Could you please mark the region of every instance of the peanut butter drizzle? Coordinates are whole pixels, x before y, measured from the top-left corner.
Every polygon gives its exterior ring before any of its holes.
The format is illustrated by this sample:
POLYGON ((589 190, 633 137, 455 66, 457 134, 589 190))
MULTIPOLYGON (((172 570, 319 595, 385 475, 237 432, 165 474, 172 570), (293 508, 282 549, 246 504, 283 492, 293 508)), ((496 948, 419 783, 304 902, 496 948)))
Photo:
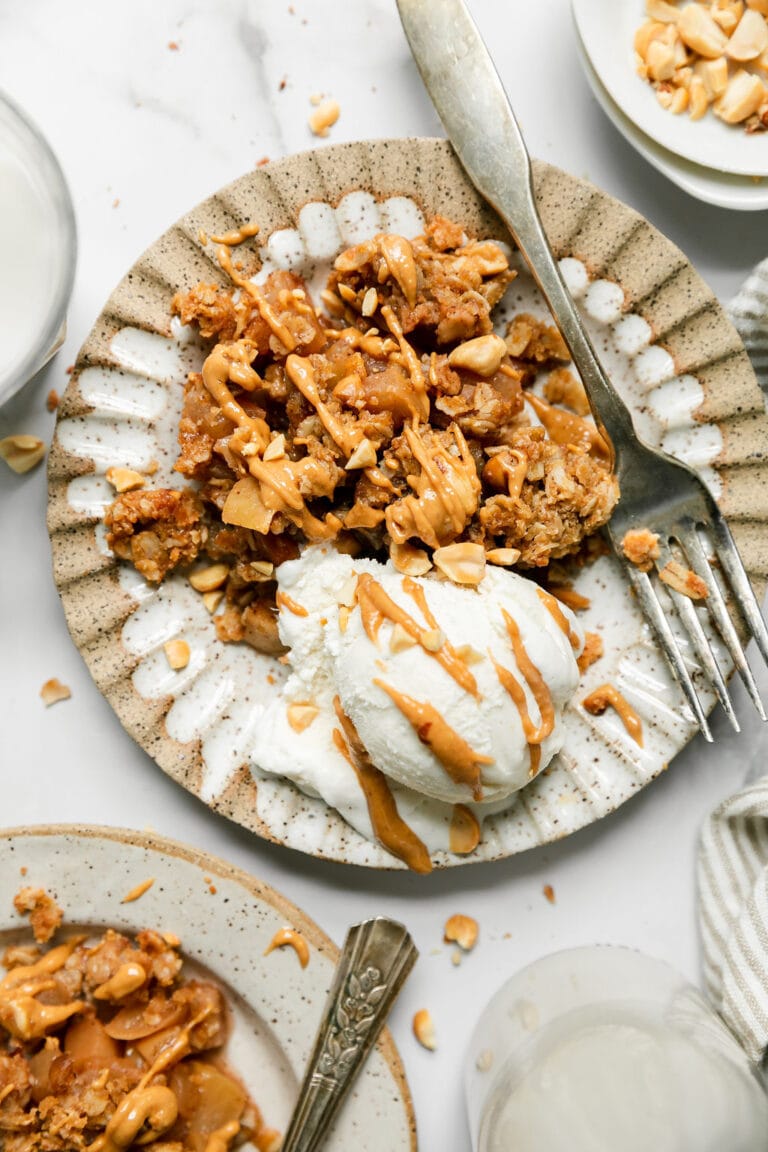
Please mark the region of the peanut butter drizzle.
POLYGON ((221 235, 211 235, 209 238, 211 243, 233 247, 240 245, 245 240, 254 236, 260 232, 260 228, 258 224, 252 223, 248 223, 235 230, 231 230, 221 235))
POLYGON ((417 495, 409 495, 387 508, 387 524, 391 537, 398 543, 403 543, 415 534, 430 547, 436 548, 445 542, 445 525, 447 520, 450 540, 459 534, 476 510, 481 487, 475 464, 463 435, 457 425, 452 425, 452 432, 460 454, 459 458, 450 455, 442 445, 430 452, 416 426, 404 428, 404 433, 412 454, 421 466, 422 474, 409 480, 417 495), (405 523, 397 525, 393 508, 401 519, 405 516, 405 523))
POLYGON ((371 467, 364 470, 365 475, 375 486, 394 493, 395 489, 390 479, 377 467, 371 467))
POLYGON ((554 709, 551 694, 540 672, 532 662, 524 646, 517 623, 503 608, 502 613, 518 667, 522 673, 528 687, 534 697, 540 712, 540 721, 537 726, 531 719, 524 689, 511 671, 498 663, 490 653, 499 681, 510 696, 518 709, 530 754, 529 774, 532 778, 538 771, 541 759, 541 744, 554 729, 554 709))
POLYGON ((494 759, 477 753, 447 722, 444 718, 430 703, 419 701, 395 689, 378 678, 374 678, 373 683, 387 693, 415 730, 421 742, 428 746, 453 782, 471 787, 474 800, 482 800, 482 787, 481 770, 483 765, 494 763, 494 759))
POLYGON ((434 631, 438 626, 427 604, 422 590, 407 577, 403 581, 403 589, 414 598, 430 627, 424 628, 389 596, 383 587, 368 573, 363 573, 357 580, 357 599, 360 607, 363 626, 372 643, 376 643, 379 628, 384 619, 400 624, 404 629, 422 648, 425 653, 436 660, 460 687, 478 699, 480 695, 475 677, 446 640, 436 652, 426 647, 424 641, 426 635, 434 631), (411 592, 411 584, 415 590, 411 592))
POLYGON ((424 874, 431 872, 432 865, 427 847, 399 815, 394 797, 385 776, 372 762, 358 735, 354 724, 341 708, 339 697, 334 697, 334 708, 343 732, 336 728, 332 731, 334 744, 354 770, 364 795, 375 837, 392 854, 403 861, 413 871, 424 874))
POLYGON ((292 354, 285 361, 286 372, 291 381, 314 408, 327 432, 348 458, 363 439, 363 433, 359 428, 351 429, 346 428, 343 422, 332 414, 320 396, 315 380, 310 359, 292 354))
POLYGON ((541 588, 537 588, 537 594, 547 610, 563 633, 567 636, 571 646, 575 650, 580 646, 580 642, 579 638, 562 611, 556 598, 545 590, 541 588))
POLYGON ((427 391, 427 385, 421 363, 415 351, 405 337, 401 326, 390 305, 384 305, 380 311, 392 334, 398 342, 413 388, 413 402, 412 409, 414 417, 425 421, 429 419, 430 409, 430 403, 427 391))
POLYGON ((203 383, 226 417, 253 438, 259 450, 263 450, 269 442, 271 429, 263 419, 249 416, 235 399, 228 386, 229 380, 234 380, 233 371, 239 385, 251 372, 258 383, 261 379, 249 365, 256 354, 255 346, 250 341, 242 340, 229 344, 219 344, 207 357, 202 368, 203 383))
POLYGON ((537 414, 549 437, 553 442, 562 445, 573 444, 595 456, 608 460, 612 459, 612 452, 594 424, 574 414, 553 406, 533 393, 525 391, 525 398, 537 414))
POLYGON ((19 965, 10 970, 0 981, 0 1002, 8 992, 30 982, 52 974, 62 968, 72 951, 87 938, 81 935, 72 937, 65 943, 49 950, 41 958, 31 965, 19 965))
POLYGON ((319 520, 308 509, 298 486, 299 479, 306 479, 315 487, 315 494, 319 496, 330 496, 333 492, 333 485, 326 470, 310 456, 298 461, 292 461, 288 457, 264 462, 259 456, 247 457, 250 474, 261 483, 261 498, 268 511, 282 513, 304 531, 310 539, 329 539, 336 535, 342 524, 333 513, 328 513, 324 521, 319 520))
POLYGON ((310 958, 309 947, 305 938, 298 931, 285 926, 277 931, 262 955, 267 956, 274 950, 288 946, 295 951, 302 969, 306 968, 310 958))
POLYGON ((308 610, 281 590, 276 593, 276 600, 278 607, 284 607, 293 614, 300 617, 306 617, 309 615, 308 610))
POLYGON ((619 691, 612 684, 604 684, 593 690, 582 702, 582 706, 592 715, 601 715, 608 707, 612 707, 618 715, 628 733, 640 747, 643 747, 643 737, 642 720, 636 711, 619 691))
POLYGON ((381 253, 391 274, 401 289, 409 306, 413 307, 416 303, 418 284, 418 274, 412 248, 408 240, 401 236, 394 234, 383 234, 378 237, 378 245, 381 253))
POLYGON ((221 266, 235 284, 250 295, 254 301, 262 318, 285 348, 287 352, 292 352, 296 345, 296 341, 288 328, 279 320, 267 298, 258 286, 251 281, 239 275, 232 264, 232 258, 230 248, 223 244, 218 251, 218 259, 221 266))

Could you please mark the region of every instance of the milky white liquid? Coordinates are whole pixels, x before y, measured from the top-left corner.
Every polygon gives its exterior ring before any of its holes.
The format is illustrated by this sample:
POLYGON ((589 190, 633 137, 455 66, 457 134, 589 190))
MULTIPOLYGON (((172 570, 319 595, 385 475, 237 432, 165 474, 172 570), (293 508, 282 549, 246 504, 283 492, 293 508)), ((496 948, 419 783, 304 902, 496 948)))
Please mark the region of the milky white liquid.
POLYGON ((479 1152, 764 1152, 768 1147, 768 1100, 745 1064, 731 1060, 716 1040, 704 1042, 629 1008, 614 1004, 567 1015, 539 1033, 527 1050, 507 1065, 486 1105, 480 1131, 479 1152))
MULTIPOLYGON (((28 164, 22 145, 7 127, 0 123, 0 385, 18 369, 39 344, 50 318, 60 280, 62 238, 57 230, 55 211, 41 179, 28 164)), ((41 362, 46 349, 39 348, 41 362)))

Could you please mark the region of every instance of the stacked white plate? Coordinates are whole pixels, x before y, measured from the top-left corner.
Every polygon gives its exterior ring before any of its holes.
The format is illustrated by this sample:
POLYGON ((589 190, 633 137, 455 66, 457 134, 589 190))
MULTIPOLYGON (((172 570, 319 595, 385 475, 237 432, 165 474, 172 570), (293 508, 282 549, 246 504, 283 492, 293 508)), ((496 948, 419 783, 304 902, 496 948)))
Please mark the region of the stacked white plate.
POLYGON ((633 35, 645 18, 643 0, 619 3, 615 0, 572 0, 577 45, 586 76, 596 99, 614 125, 647 161, 690 195, 717 206, 742 210, 768 210, 768 133, 749 135, 741 127, 725 125, 710 113, 695 123, 686 115, 674 115, 660 107, 652 87, 640 79, 635 70, 633 35))

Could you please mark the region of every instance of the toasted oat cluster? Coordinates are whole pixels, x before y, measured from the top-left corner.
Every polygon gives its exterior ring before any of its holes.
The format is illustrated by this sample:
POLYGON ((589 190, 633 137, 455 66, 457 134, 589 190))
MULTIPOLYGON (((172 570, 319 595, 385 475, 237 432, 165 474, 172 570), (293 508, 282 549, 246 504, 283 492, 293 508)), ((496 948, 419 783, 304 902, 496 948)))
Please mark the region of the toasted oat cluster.
MULTIPOLYGON (((228 1032, 228 1010, 220 988, 207 981, 182 979, 178 940, 145 929, 132 940, 110 929, 93 942, 76 935, 44 951, 37 943, 7 947, 2 959, 6 973, 0 981, 0 1146, 6 1152, 77 1152, 147 1147, 162 1152, 226 1152, 249 1140, 261 1152, 275 1152, 280 1134, 267 1128, 243 1086, 220 1058, 228 1032)), ((61 921, 61 912, 47 894, 28 888, 16 902, 17 908, 45 918, 35 939, 47 938, 49 928, 61 921)))
POLYGON ((105 516, 110 547, 154 583, 176 568, 193 569, 189 580, 204 596, 222 641, 244 641, 271 655, 281 651, 276 625, 274 567, 297 555, 306 541, 333 540, 338 548, 357 554, 390 556, 399 570, 412 575, 430 570, 433 554, 459 542, 483 551, 490 562, 537 569, 572 553, 608 519, 619 495, 607 448, 589 419, 583 389, 565 366, 569 355, 557 330, 524 313, 513 318, 504 339, 493 331, 492 311, 515 276, 502 249, 494 242, 468 239, 456 224, 437 216, 415 241, 385 233, 339 254, 317 310, 302 279, 288 271, 273 272, 258 286, 232 260, 230 245, 221 245, 219 259, 233 281, 229 288, 204 283, 174 297, 173 311, 213 344, 201 371, 188 377, 180 426, 177 471, 195 486, 182 491, 133 486, 120 492, 105 516), (530 390, 540 373, 548 374, 549 394, 561 407, 530 390))
POLYGON ((652 84, 662 107, 676 114, 687 112, 692 121, 700 119, 710 110, 728 125, 743 125, 747 133, 764 132, 768 124, 768 0, 699 0, 678 4, 676 0, 646 0, 646 19, 634 36, 637 74, 652 84))

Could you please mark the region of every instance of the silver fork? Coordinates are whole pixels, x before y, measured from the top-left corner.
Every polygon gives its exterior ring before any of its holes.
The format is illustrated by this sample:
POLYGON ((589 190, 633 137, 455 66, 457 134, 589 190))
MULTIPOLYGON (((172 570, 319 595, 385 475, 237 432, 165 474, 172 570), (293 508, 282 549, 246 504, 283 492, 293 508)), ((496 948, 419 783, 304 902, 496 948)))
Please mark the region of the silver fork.
MULTIPOLYGON (((624 558, 620 544, 627 530, 647 528, 661 538, 657 572, 673 557, 673 548, 682 549, 687 565, 707 583, 709 616, 723 640, 763 721, 767 717, 725 598, 729 589, 764 658, 768 663, 768 632, 730 531, 707 487, 690 467, 638 441, 630 413, 604 372, 549 246, 536 208, 529 155, 498 74, 463 0, 398 0, 399 13, 413 54, 425 84, 462 165, 481 195, 495 208, 521 250, 563 336, 582 379, 597 426, 613 448, 621 496, 606 533, 637 594, 638 600, 707 741, 712 739, 704 708, 653 579, 624 558), (700 537, 700 531, 706 532, 727 582, 721 590, 700 537)), ((704 670, 736 731, 739 727, 723 674, 702 623, 702 615, 688 596, 669 590, 677 615, 704 670)))

